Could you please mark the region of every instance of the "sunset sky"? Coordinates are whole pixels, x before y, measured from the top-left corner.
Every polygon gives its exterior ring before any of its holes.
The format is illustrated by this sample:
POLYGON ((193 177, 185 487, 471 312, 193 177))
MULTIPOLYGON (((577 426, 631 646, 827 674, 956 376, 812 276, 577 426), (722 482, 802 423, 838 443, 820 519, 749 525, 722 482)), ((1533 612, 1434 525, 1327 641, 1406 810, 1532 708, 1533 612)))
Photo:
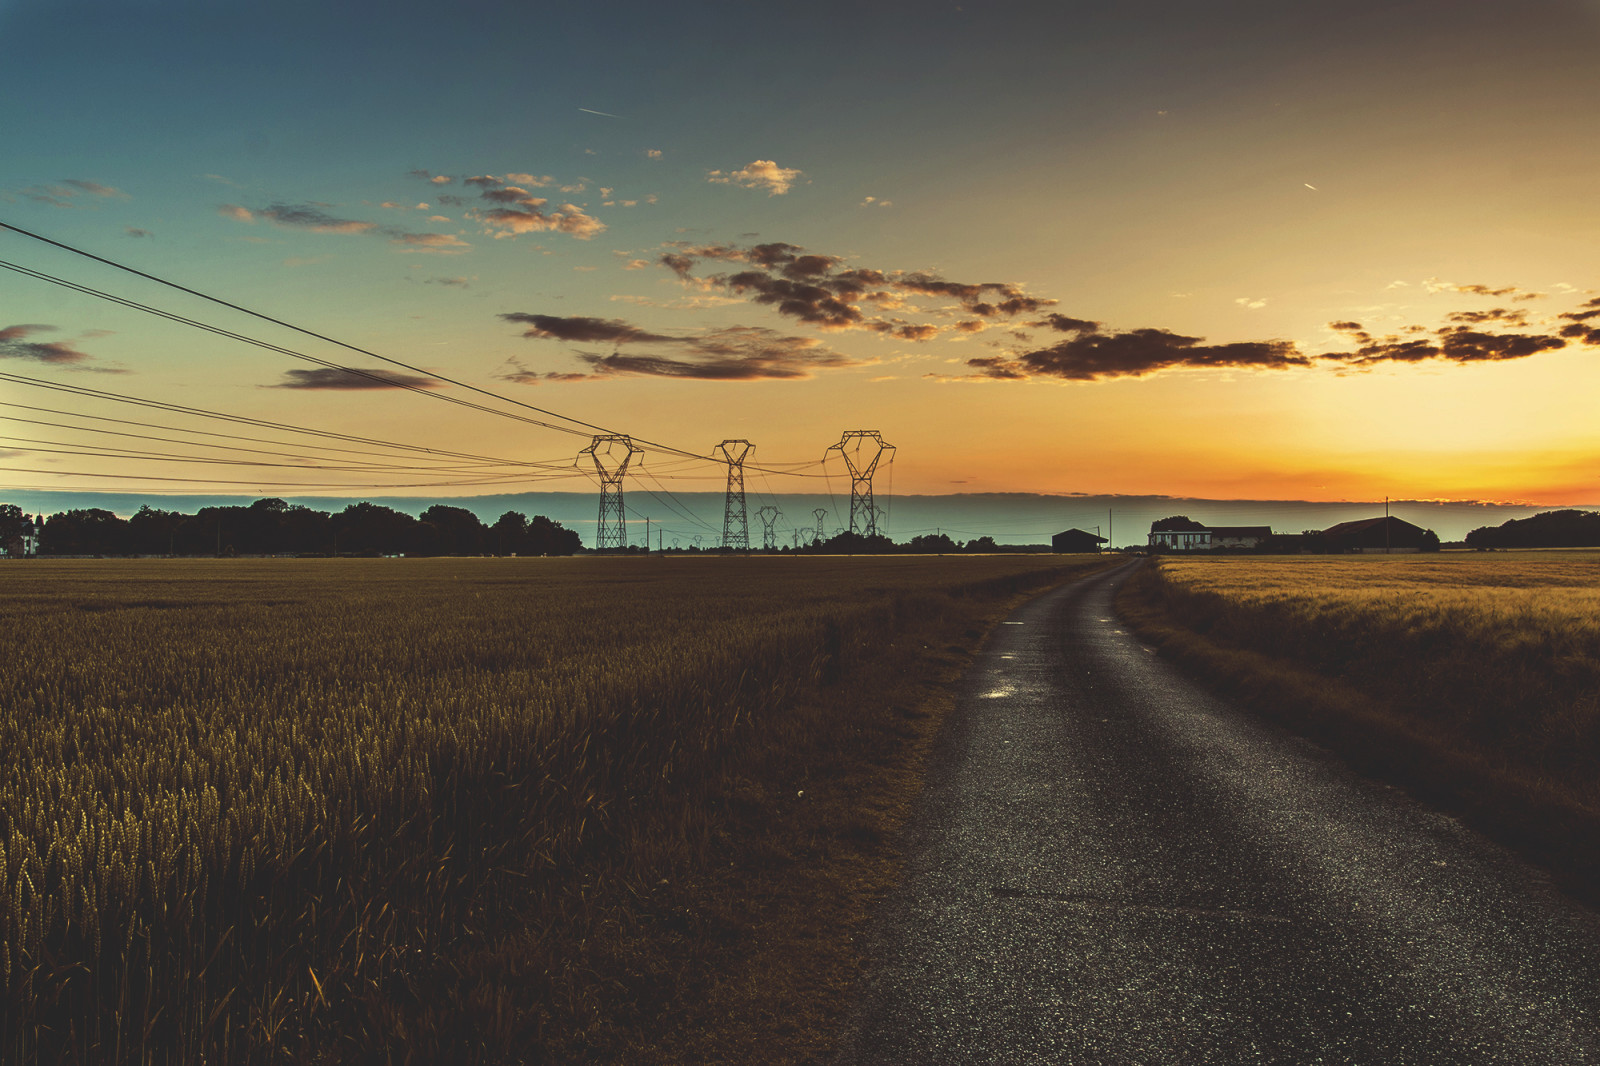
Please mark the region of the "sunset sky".
POLYGON ((599 5, 0 0, 0 221, 410 365, 403 370, 0 229, 0 261, 316 357, 331 368, 206 332, 8 269, 0 273, 0 464, 5 487, 311 494, 584 488, 571 464, 597 427, 646 439, 646 475, 687 491, 719 486, 720 468, 660 448, 707 456, 723 438, 748 438, 771 492, 813 491, 807 480, 844 429, 878 429, 894 446, 895 492, 1121 493, 1263 499, 1481 499, 1571 506, 1600 498, 1600 0, 1296 3, 1165 0, 767 5, 663 2, 599 5), (246 426, 84 395, 85 389, 456 453, 447 457, 246 426), (454 398, 574 431, 495 416, 454 398), (585 424, 509 405, 469 385, 585 424))

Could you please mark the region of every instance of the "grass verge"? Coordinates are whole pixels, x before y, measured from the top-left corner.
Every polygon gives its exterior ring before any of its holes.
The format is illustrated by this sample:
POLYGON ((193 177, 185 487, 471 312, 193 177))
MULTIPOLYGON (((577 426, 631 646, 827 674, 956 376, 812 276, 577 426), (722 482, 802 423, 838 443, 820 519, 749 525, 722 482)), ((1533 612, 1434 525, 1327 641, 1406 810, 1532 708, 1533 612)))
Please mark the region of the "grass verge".
MULTIPOLYGON (((1593 755, 1600 740, 1600 715, 1595 714, 1600 662, 1584 622, 1537 617, 1473 595, 1471 573, 1428 579, 1450 589, 1435 596, 1390 560, 1347 563, 1341 572, 1321 574, 1308 562, 1286 572, 1283 586, 1264 593, 1249 560, 1170 562, 1156 559, 1129 578, 1118 593, 1117 610, 1139 637, 1222 694, 1263 716, 1329 747, 1360 772, 1394 783, 1549 869, 1565 890, 1591 904, 1600 903, 1600 815, 1593 755)), ((1537 579, 1496 575, 1495 587, 1538 588, 1537 579)))

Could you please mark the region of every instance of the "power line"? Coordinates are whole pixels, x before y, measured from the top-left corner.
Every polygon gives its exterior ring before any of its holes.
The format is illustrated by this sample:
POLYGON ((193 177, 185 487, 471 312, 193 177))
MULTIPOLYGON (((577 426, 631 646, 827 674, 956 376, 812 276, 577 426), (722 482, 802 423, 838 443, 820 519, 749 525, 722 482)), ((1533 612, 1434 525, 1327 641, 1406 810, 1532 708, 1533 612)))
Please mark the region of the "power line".
MULTIPOLYGON (((606 434, 615 434, 613 430, 567 415, 546 409, 380 354, 152 274, 1 221, 0 227, 68 252, 247 315, 442 382, 534 412, 606 434)), ((159 317, 379 383, 387 387, 397 387, 487 413, 513 418, 559 432, 582 436, 582 431, 506 412, 351 367, 347 367, 242 334, 95 289, 16 264, 0 260, 0 267, 159 317)), ((634 440, 653 449, 707 462, 718 462, 717 458, 634 436, 634 440)), ((823 477, 826 473, 808 474, 772 467, 751 467, 789 476, 823 477)))
MULTIPOLYGON (((142 398, 110 391, 35 378, 25 375, 0 371, 0 379, 88 398, 102 399, 181 414, 210 418, 259 427, 306 434, 333 439, 465 459, 501 463, 510 466, 532 465, 537 466, 554 465, 545 460, 529 464, 518 461, 413 445, 327 430, 321 430, 247 416, 224 413, 165 401, 142 398)), ((106 417, 84 414, 79 417, 101 419, 106 417)), ((194 430, 181 430, 185 432, 207 432, 194 430)))

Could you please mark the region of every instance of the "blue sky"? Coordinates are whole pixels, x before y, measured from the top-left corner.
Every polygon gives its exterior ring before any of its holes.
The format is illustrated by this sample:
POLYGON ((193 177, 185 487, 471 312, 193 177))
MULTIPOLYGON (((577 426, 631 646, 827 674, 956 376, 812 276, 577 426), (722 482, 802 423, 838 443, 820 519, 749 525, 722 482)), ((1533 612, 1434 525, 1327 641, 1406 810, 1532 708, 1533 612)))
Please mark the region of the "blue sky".
MULTIPOLYGON (((215 4, 13 0, 0 4, 0 219, 420 367, 429 393, 462 397, 462 382, 704 456, 723 437, 751 438, 763 463, 814 464, 845 428, 880 428, 895 444, 900 483, 917 491, 1145 492, 1246 498, 1489 498, 1572 504, 1595 500, 1594 244, 1600 232, 1596 54, 1600 2, 1281 4, 1277 3, 615 4, 597 12, 535 4, 215 4)), ((301 364, 9 273, 0 276, 0 370, 273 420, 528 460, 570 460, 586 442, 395 390, 347 389, 301 364)), ((206 468, 99 450, 90 420, 0 445, 18 487, 88 489, 207 476, 206 468)), ((0 231, 0 258, 300 349, 309 341, 0 231)), ((300 475, 277 469, 228 469, 240 493, 300 475)), ((312 345, 320 359, 378 367, 341 349, 312 345)), ((82 413, 112 417, 123 405, 76 397, 82 413)), ((0 398, 28 404, 38 387, 9 381, 0 398)), ((677 472, 713 485, 722 474, 709 462, 677 472)), ((324 478, 381 487, 374 475, 324 478)))

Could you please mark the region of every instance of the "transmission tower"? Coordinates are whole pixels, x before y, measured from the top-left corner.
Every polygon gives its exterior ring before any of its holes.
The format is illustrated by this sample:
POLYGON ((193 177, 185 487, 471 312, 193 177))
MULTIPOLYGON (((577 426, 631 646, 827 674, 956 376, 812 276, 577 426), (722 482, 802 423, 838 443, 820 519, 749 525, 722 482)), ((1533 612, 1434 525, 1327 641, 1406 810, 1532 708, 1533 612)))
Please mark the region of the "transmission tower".
POLYGON ((764 505, 758 511, 758 515, 763 524, 763 549, 769 551, 774 550, 776 546, 775 521, 783 513, 774 505, 764 505))
POLYGON ((596 547, 600 550, 626 548, 625 513, 623 494, 623 478, 634 455, 643 454, 643 450, 636 447, 629 436, 616 434, 596 434, 589 447, 580 452, 579 456, 587 455, 591 458, 601 482, 601 492, 596 547))
POLYGON ((844 432, 840 442, 829 447, 827 451, 839 450, 852 476, 852 486, 849 531, 869 537, 877 535, 877 514, 874 503, 872 483, 873 474, 884 453, 895 451, 895 446, 885 442, 879 431, 854 430, 844 432))
POLYGON ((745 496, 743 463, 754 447, 746 440, 736 440, 724 440, 713 449, 714 453, 720 452, 728 465, 722 545, 725 549, 749 550, 748 521, 745 496))
POLYGON ((829 511, 825 508, 814 508, 812 512, 816 520, 815 536, 814 543, 821 543, 824 539, 824 520, 829 511))

